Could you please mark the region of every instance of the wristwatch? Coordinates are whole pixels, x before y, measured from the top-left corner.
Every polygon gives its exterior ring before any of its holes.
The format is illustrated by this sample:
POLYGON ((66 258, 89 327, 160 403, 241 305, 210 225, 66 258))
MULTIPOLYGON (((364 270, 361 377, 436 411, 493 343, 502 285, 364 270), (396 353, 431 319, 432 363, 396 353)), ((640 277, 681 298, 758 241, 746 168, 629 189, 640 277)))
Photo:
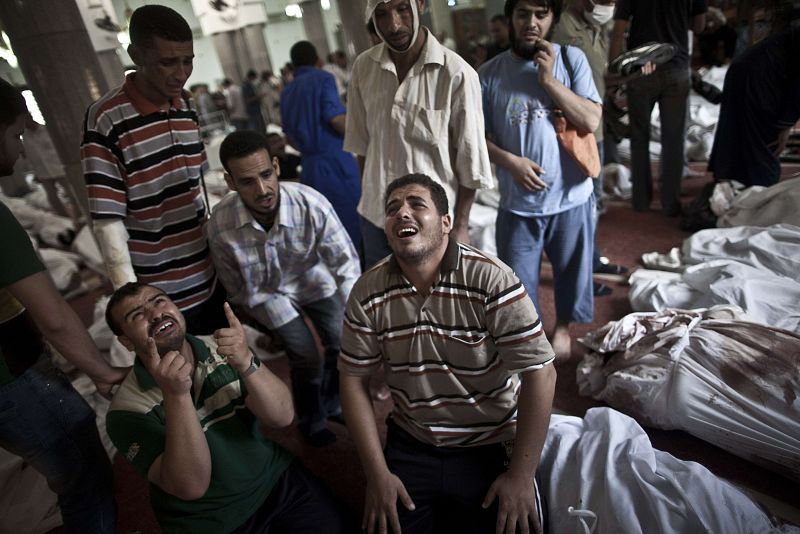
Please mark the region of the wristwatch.
POLYGON ((259 367, 257 360, 254 356, 251 355, 251 360, 250 365, 247 369, 240 373, 240 377, 244 378, 250 375, 256 371, 259 367))

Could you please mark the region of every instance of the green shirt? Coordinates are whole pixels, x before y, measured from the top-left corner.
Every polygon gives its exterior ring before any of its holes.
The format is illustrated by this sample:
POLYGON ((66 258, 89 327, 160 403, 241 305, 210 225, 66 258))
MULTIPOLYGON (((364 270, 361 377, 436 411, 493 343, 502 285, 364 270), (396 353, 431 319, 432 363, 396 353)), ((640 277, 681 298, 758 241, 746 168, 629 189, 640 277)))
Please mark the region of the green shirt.
MULTIPOLYGON (((604 75, 607 69, 609 40, 609 26, 605 25, 601 27, 591 24, 586 20, 580 7, 573 5, 562 13, 560 20, 553 32, 552 41, 562 45, 574 46, 584 52, 587 58, 597 90, 601 98, 604 98, 605 90, 605 84, 604 75)), ((601 122, 594 134, 598 142, 603 139, 603 122, 601 122)))
MULTIPOLYGON (((193 395, 195 407, 209 447, 212 465, 211 481, 204 496, 194 501, 185 501, 165 492, 154 484, 150 483, 150 500, 159 523, 165 532, 221 533, 229 532, 244 523, 263 503, 279 478, 292 461, 290 454, 281 447, 257 434, 256 417, 245 407, 246 387, 236 371, 228 365, 215 363, 210 352, 217 349, 212 337, 205 336, 198 338, 187 335, 197 363, 193 378, 193 395)), ((153 462, 164 452, 166 426, 162 392, 137 356, 133 370, 123 382, 113 400, 107 416, 107 429, 112 442, 145 478, 153 462)))
POLYGON ((28 317, 23 306, 5 288, 12 284, 46 269, 35 252, 28 235, 5 204, 0 201, 0 242, 4 251, 3 259, 0 263, 0 385, 8 383, 38 359, 43 349, 40 335, 28 317))

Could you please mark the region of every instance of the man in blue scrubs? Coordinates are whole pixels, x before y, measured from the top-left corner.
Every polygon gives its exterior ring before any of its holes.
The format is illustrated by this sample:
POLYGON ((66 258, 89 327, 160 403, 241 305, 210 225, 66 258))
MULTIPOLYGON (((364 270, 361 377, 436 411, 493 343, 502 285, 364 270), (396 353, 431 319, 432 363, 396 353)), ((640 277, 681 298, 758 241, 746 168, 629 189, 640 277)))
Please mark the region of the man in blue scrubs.
POLYGON ((283 128, 290 142, 301 154, 301 183, 312 187, 324 195, 331 203, 357 249, 361 240, 359 219, 356 209, 360 196, 360 174, 355 158, 350 154, 343 151, 346 110, 339 97, 333 75, 319 68, 320 61, 314 45, 307 41, 300 41, 291 47, 290 56, 295 69, 293 81, 287 85, 281 95, 280 103, 283 128))

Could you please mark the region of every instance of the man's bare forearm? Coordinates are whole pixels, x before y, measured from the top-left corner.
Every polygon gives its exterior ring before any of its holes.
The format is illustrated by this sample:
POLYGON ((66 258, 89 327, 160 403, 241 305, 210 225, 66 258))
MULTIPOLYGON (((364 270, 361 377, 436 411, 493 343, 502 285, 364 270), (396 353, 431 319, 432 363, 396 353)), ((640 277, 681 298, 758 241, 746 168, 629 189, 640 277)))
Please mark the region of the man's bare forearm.
POLYGON ((166 433, 164 451, 151 466, 148 479, 166 492, 184 500, 195 500, 203 496, 209 487, 211 475, 211 461, 209 447, 192 401, 191 394, 171 396, 165 395, 164 404, 166 433))
POLYGON ((624 20, 616 20, 613 27, 609 44, 609 52, 608 61, 610 63, 622 53, 624 37, 627 29, 628 22, 624 20))
POLYGON ((52 344, 55 349, 71 363, 82 370, 94 381, 109 384, 119 382, 122 377, 120 370, 112 367, 103 359, 81 320, 72 308, 63 298, 55 286, 46 270, 29 276, 7 287, 10 293, 25 307, 44 337, 52 344))
POLYGON ((468 230, 469 224, 469 217, 472 205, 474 201, 476 190, 468 188, 463 186, 459 186, 457 192, 454 210, 454 216, 453 227, 454 231, 461 231, 468 230))
POLYGON ((594 132, 600 124, 602 113, 602 108, 600 104, 578 95, 551 75, 543 85, 544 88, 553 100, 556 107, 560 108, 571 124, 575 126, 578 131, 582 133, 587 133, 594 132))
POLYGON ((388 471, 382 450, 375 420, 375 416, 369 392, 369 376, 363 377, 358 377, 340 374, 340 392, 343 411, 349 431, 356 446, 363 468, 368 479, 373 479, 388 471))
POLYGON ((243 379, 248 393, 245 403, 247 407, 264 425, 274 428, 280 428, 290 425, 294 417, 294 409, 290 392, 285 384, 263 364, 257 370, 243 379))
POLYGON ((556 378, 556 371, 553 365, 547 365, 541 369, 527 372, 522 375, 522 384, 518 401, 518 408, 517 427, 514 448, 509 470, 532 478, 538 466, 542 449, 548 429, 556 378))

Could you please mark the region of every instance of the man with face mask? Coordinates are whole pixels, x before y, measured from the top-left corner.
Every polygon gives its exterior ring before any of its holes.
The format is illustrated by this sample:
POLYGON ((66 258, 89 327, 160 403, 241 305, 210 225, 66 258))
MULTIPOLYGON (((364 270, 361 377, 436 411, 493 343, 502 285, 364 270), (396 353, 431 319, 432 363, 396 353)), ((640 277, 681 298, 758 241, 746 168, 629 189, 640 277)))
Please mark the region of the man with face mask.
POLYGON ((372 20, 382 43, 361 54, 354 63, 348 92, 347 115, 344 149, 357 155, 362 174, 362 193, 358 211, 362 218, 362 232, 366 267, 370 266, 391 252, 383 228, 382 193, 388 183, 401 176, 415 172, 429 174, 441 183, 453 208, 454 221, 453 237, 460 242, 468 242, 468 219, 476 189, 490 187, 493 183, 483 132, 483 120, 480 103, 480 85, 475 71, 455 53, 442 46, 428 29, 420 25, 420 14, 425 8, 425 0, 369 0, 365 17, 372 20))
MULTIPOLYGON (((554 28, 552 39, 554 43, 577 47, 586 55, 595 85, 601 97, 605 94, 605 81, 604 77, 607 65, 610 22, 613 17, 616 0, 581 0, 569 5, 562 14, 560 21, 554 28)), ((621 274, 628 271, 624 266, 611 263, 601 256, 597 243, 595 231, 595 245, 593 259, 593 272, 603 274, 621 274)), ((603 121, 594 132, 602 164, 604 152, 603 121)), ((593 291, 595 296, 605 296, 613 291, 609 286, 598 282, 593 282, 593 291)), ((593 181, 596 202, 600 205, 603 186, 603 173, 593 181)))

